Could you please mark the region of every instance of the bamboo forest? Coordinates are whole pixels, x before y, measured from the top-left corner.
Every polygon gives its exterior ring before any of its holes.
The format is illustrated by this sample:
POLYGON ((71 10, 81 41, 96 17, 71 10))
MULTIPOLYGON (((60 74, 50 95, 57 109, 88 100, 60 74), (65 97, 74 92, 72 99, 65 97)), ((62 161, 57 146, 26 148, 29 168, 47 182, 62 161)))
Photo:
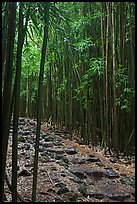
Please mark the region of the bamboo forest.
POLYGON ((2 2, 2 119, 2 174, 1 178, 3 202, 128 202, 135 202, 135 2, 37 2, 2 2))

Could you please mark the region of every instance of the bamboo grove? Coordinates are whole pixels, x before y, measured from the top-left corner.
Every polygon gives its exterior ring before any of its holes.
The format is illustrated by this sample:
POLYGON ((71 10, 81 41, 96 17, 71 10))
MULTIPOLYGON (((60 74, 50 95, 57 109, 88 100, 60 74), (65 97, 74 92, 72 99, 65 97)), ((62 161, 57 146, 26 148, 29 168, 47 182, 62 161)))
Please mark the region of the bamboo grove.
MULTIPOLYGON (((79 132, 81 142, 93 145, 99 145, 113 149, 116 153, 123 152, 126 154, 132 151, 135 141, 135 47, 135 2, 94 2, 51 2, 49 12, 49 29, 45 39, 47 39, 47 48, 45 56, 42 99, 39 103, 41 111, 41 119, 46 120, 51 119, 53 123, 61 124, 65 129, 71 132, 73 138, 73 132, 79 132)), ((39 76, 44 35, 45 17, 44 2, 10 2, 2 2, 2 102, 3 108, 2 119, 3 123, 2 130, 3 137, 5 138, 3 144, 7 144, 8 138, 9 123, 12 115, 14 115, 14 130, 15 135, 13 143, 17 147, 17 122, 19 116, 30 117, 37 117, 37 107, 39 76)), ((6 156, 6 145, 3 152, 6 156)), ((13 159, 15 158, 16 152, 13 152, 13 159)), ((16 168, 15 164, 12 168, 16 168)))

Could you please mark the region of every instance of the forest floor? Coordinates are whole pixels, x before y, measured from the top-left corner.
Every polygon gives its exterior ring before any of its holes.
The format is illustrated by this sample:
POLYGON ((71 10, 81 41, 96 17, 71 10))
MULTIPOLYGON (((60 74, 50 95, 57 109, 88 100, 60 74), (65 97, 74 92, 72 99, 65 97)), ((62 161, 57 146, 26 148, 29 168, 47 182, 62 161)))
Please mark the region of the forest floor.
MULTIPOLYGON (((45 122, 42 126, 40 139, 38 172, 37 191, 37 202, 110 202, 135 202, 135 156, 126 157, 122 156, 118 159, 114 156, 107 154, 106 156, 103 150, 99 147, 90 148, 86 145, 81 145, 74 140, 72 141, 68 132, 51 126, 45 122)), ((22 198, 27 202, 31 201, 33 175, 34 150, 36 130, 36 120, 30 119, 20 118, 19 122, 18 139, 18 185, 17 189, 22 198)), ((7 170, 11 180, 12 156, 12 122, 11 125, 10 134, 9 138, 7 160, 7 170)), ((7 202, 11 202, 11 193, 6 183, 5 185, 7 202)))

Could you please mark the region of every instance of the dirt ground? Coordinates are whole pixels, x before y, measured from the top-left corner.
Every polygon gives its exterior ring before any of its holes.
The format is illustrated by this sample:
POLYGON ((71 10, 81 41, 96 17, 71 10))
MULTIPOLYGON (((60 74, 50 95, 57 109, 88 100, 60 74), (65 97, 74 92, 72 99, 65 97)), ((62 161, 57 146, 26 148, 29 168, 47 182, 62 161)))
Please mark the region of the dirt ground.
MULTIPOLYGON (((109 154, 105 155, 103 150, 99 147, 90 148, 86 145, 81 145, 76 142, 66 138, 64 132, 57 130, 55 131, 51 128, 44 128, 43 126, 42 131, 43 139, 40 140, 40 145, 47 148, 47 153, 40 151, 39 154, 38 175, 37 186, 37 202, 106 202, 135 202, 135 189, 134 185, 135 181, 135 156, 125 157, 121 156, 119 160, 113 163, 109 154), (109 178, 104 175, 104 169, 111 168, 119 175, 115 178, 109 178), (96 179, 92 176, 85 173, 89 171, 94 172, 103 172, 101 177, 96 179), (51 136, 57 141, 62 145, 55 145, 53 141, 45 141, 46 135, 51 136), (87 162, 86 158, 90 156, 90 155, 94 157, 99 158, 100 162, 87 162), (68 154, 63 150, 66 148, 70 148, 70 147, 76 150, 76 154, 68 154), (70 172, 73 170, 78 170, 83 177, 84 178, 72 177, 75 175, 70 172), (90 193, 85 196, 82 190, 79 190, 81 185, 86 185, 86 190, 90 193), (63 192, 62 184, 67 188, 66 192, 63 192), (64 163, 56 157, 59 157, 64 159, 65 157, 64 163), (82 159, 79 163, 79 161, 82 157, 82 159), (123 196, 120 197, 121 193, 123 196)), ((34 153, 34 149, 33 142, 24 142, 18 141, 18 168, 19 166, 18 175, 17 185, 18 192, 22 198, 26 202, 30 202, 32 194, 33 168, 34 153), (20 172, 25 169, 31 174, 28 176, 20 176, 20 172)), ((12 137, 10 133, 8 148, 7 161, 7 170, 9 174, 9 178, 11 179, 12 154, 12 137)), ((31 130, 34 126, 27 123, 22 128, 22 132, 27 130, 31 131, 30 132, 29 138, 34 140, 35 134, 32 134, 31 130)), ((7 202, 11 202, 11 193, 7 185, 5 183, 7 202)))

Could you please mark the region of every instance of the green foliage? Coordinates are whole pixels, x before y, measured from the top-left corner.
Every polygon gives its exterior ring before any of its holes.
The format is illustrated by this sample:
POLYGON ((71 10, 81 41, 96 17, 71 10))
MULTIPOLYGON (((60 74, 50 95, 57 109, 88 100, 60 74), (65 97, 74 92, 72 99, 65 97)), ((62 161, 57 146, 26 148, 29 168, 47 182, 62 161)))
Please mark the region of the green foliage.
POLYGON ((90 67, 89 71, 93 77, 101 78, 104 74, 104 70, 105 71, 102 58, 92 58, 90 61, 90 67))
POLYGON ((60 100, 61 100, 60 96, 66 92, 67 92, 66 88, 67 84, 67 80, 68 79, 64 78, 57 91, 57 99, 60 100))
POLYGON ((37 50, 37 46, 29 39, 28 40, 28 44, 23 48, 22 63, 22 74, 21 87, 21 91, 20 93, 21 97, 26 97, 27 91, 29 91, 29 98, 30 102, 32 102, 36 101, 37 92, 38 82, 39 73, 40 61, 40 51, 37 50), (28 89, 30 90, 26 90, 27 88, 27 82, 28 84, 28 89))
MULTIPOLYGON (((48 40, 46 58, 44 78, 44 103, 43 111, 46 117, 47 112, 51 111, 47 105, 53 103, 51 108, 61 110, 66 122, 68 116, 64 114, 71 112, 70 108, 75 112, 73 107, 73 102, 79 106, 86 110, 94 106, 95 106, 92 118, 96 117, 99 125, 101 124, 100 120, 101 114, 103 119, 105 113, 100 113, 105 109, 106 73, 106 64, 105 59, 102 58, 102 33, 104 38, 104 58, 106 55, 106 27, 107 19, 106 3, 102 3, 102 13, 100 6, 100 1, 93 4, 89 2, 68 2, 59 2, 57 3, 51 2, 48 40), (103 24, 101 29, 101 14, 103 24)), ((116 15, 115 16, 116 23, 115 28, 115 35, 116 65, 119 65, 116 68, 116 103, 120 111, 125 113, 133 111, 134 90, 131 82, 132 74, 130 72, 131 63, 130 54, 130 50, 134 45, 135 27, 134 14, 133 14, 135 7, 134 3, 123 3, 124 9, 123 13, 125 16, 120 15, 119 11, 122 5, 119 1, 115 6, 116 15), (124 21, 126 25, 125 42, 122 34, 124 21), (124 63, 125 67, 119 64, 122 61, 124 54, 127 58, 124 63), (125 53, 122 54, 123 47, 125 53)), ((30 10, 31 10, 23 51, 22 59, 21 98, 25 101, 29 100, 30 108, 31 111, 31 103, 36 103, 39 76, 40 62, 42 48, 44 17, 44 7, 45 3, 33 2, 32 1, 30 10)), ((108 39, 108 98, 111 99, 110 106, 113 106, 113 61, 111 28, 109 28, 108 39)), ((16 59, 17 43, 18 37, 16 28, 15 46, 14 49, 14 74, 15 76, 16 59)), ((26 1, 24 12, 24 16, 26 16, 28 6, 26 1)), ((111 24, 112 13, 110 11, 109 18, 111 24)), ((3 10, 6 4, 3 2, 3 10)), ((75 117, 77 113, 71 114, 75 117)), ((17 14, 17 24, 19 19, 17 14)), ((111 10, 111 2, 109 5, 111 10)), ((53 118, 59 117, 55 115, 53 118)), ((102 127, 104 126, 102 121, 102 127)))
POLYGON ((129 87, 128 86, 129 82, 128 77, 126 73, 126 68, 123 68, 122 64, 121 66, 120 64, 116 72, 116 85, 118 92, 120 92, 118 97, 116 99, 116 105, 120 107, 120 109, 125 111, 126 112, 131 112, 131 107, 132 105, 131 100, 134 96, 135 92, 133 88, 129 87))
POLYGON ((116 98, 116 105, 119 106, 120 106, 121 110, 124 110, 126 112, 131 112, 132 107, 132 103, 131 103, 132 101, 131 100, 134 96, 135 92, 133 88, 126 88, 126 86, 120 96, 116 98))
POLYGON ((95 47, 95 45, 92 41, 90 36, 89 38, 82 39, 80 42, 76 43, 76 50, 81 52, 85 51, 90 47, 95 47))
POLYGON ((89 68, 82 77, 81 82, 78 88, 75 89, 75 94, 74 98, 77 100, 78 100, 82 99, 82 103, 84 108, 88 108, 86 107, 90 104, 92 104, 93 96, 95 94, 96 90, 94 89, 94 85, 93 80, 101 79, 102 76, 103 78, 104 73, 104 69, 103 62, 101 58, 93 58, 90 60, 90 64, 89 68))
POLYGON ((128 81, 128 77, 126 73, 126 68, 125 68, 121 65, 120 64, 116 70, 116 88, 120 88, 122 85, 126 85, 128 81))

